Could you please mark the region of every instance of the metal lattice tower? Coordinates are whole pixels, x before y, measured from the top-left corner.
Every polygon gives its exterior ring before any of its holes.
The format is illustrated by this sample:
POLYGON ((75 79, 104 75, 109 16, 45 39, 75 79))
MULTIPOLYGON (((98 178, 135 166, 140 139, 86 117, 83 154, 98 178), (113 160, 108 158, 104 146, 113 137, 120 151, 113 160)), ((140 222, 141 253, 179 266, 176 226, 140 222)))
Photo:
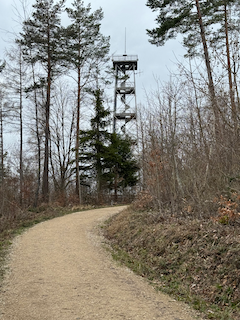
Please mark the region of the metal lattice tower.
POLYGON ((112 57, 113 65, 115 72, 115 82, 114 101, 113 130, 115 133, 118 129, 118 123, 122 131, 122 132, 126 133, 126 127, 129 122, 136 119, 136 95, 135 72, 137 70, 138 62, 138 55, 129 55, 125 54, 123 55, 117 55, 112 57))

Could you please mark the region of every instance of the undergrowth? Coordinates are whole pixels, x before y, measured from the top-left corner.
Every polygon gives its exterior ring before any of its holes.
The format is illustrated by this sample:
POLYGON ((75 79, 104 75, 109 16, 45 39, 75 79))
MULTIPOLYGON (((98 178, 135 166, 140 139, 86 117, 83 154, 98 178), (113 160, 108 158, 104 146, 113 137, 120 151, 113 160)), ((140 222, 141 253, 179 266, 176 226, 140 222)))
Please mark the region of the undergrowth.
POLYGON ((207 319, 235 320, 240 319, 240 240, 239 227, 229 224, 223 224, 221 220, 217 221, 198 219, 187 217, 179 219, 169 216, 167 217, 156 212, 148 211, 135 211, 131 208, 113 217, 107 222, 104 228, 105 237, 109 240, 112 250, 113 257, 126 265, 138 274, 149 279, 156 289, 172 295, 179 300, 185 301, 204 314, 207 319))

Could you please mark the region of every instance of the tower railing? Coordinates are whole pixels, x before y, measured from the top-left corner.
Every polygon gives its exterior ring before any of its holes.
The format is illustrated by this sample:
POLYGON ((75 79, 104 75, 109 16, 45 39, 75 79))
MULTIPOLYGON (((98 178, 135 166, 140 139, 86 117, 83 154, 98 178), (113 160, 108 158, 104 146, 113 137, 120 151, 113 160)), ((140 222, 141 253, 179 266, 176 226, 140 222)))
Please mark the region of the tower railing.
POLYGON ((138 56, 136 55, 116 55, 112 56, 112 61, 117 62, 133 61, 138 61, 138 56))
POLYGON ((122 132, 126 133, 126 125, 131 121, 136 119, 136 101, 135 78, 135 73, 138 67, 138 55, 130 55, 124 54, 122 55, 116 55, 112 56, 113 66, 115 70, 115 83, 114 100, 114 104, 113 131, 115 132, 116 128, 116 124, 124 120, 124 124, 121 127, 122 132))

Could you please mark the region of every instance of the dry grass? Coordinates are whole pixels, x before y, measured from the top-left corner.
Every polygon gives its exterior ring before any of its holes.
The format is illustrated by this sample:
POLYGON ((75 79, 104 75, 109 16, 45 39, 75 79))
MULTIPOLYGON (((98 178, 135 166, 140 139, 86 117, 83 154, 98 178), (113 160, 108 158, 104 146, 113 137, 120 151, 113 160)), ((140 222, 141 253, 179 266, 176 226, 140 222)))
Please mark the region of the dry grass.
POLYGON ((232 225, 225 225, 209 220, 203 220, 186 217, 181 219, 171 217, 167 218, 157 213, 149 212, 137 212, 129 209, 109 220, 105 227, 105 235, 112 245, 114 257, 126 264, 136 272, 141 275, 148 278, 157 288, 191 304, 195 308, 203 312, 208 319, 240 319, 240 238, 239 227, 232 225))

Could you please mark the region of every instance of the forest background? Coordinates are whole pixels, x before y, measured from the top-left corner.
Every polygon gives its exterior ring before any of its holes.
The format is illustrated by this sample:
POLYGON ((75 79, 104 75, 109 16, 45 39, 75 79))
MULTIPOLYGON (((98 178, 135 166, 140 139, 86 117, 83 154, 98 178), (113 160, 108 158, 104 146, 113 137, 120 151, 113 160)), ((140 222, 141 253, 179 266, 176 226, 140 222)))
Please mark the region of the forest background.
MULTIPOLYGON (((185 63, 176 62, 178 69, 165 84, 155 78, 155 89, 145 93, 145 100, 138 102, 135 134, 130 139, 119 132, 119 139, 126 139, 129 150, 124 151, 128 157, 129 182, 122 176, 120 163, 117 174, 109 157, 109 150, 103 149, 112 145, 112 109, 108 88, 115 80, 109 56, 109 37, 102 35, 100 27, 103 17, 102 8, 92 12, 91 5, 85 6, 83 1, 74 1, 71 8, 65 8, 65 1, 36 1, 29 13, 23 1, 19 1, 18 18, 22 31, 14 36, 15 42, 7 48, 6 61, 2 61, 1 74, 1 129, 7 125, 14 136, 19 136, 19 144, 10 156, 3 151, 4 135, 1 136, 1 179, 5 194, 11 194, 13 198, 5 203, 15 203, 27 207, 50 201, 63 202, 112 201, 112 194, 124 198, 123 193, 133 195, 142 190, 153 206, 161 210, 168 208, 172 213, 177 209, 208 215, 217 201, 238 201, 239 187, 239 138, 239 101, 238 82, 239 60, 239 1, 216 1, 212 2, 178 1, 168 4, 163 1, 158 4, 149 0, 147 4, 154 12, 158 12, 156 28, 147 31, 151 43, 161 47, 168 40, 181 35, 186 51, 185 63), (69 25, 63 27, 60 20, 63 14, 68 15, 69 25), (91 131, 99 130, 97 139, 91 131), (90 144, 90 135, 96 141, 90 144)), ((238 216, 235 207, 231 207, 234 219, 238 216)))
POLYGON ((37 0, 29 12, 25 2, 21 0, 16 11, 21 30, 15 37, 15 41, 6 50, 6 58, 1 65, 1 80, 0 144, 1 158, 0 174, 1 182, 1 218, 6 220, 7 212, 14 212, 22 208, 35 207, 42 203, 54 202, 61 205, 74 204, 100 204, 131 200, 139 193, 143 203, 160 211, 195 213, 201 216, 208 216, 219 207, 218 212, 225 222, 238 220, 239 186, 239 113, 240 103, 238 83, 239 65, 239 1, 177 1, 172 3, 148 1, 147 6, 158 13, 156 20, 158 26, 147 31, 150 43, 160 46, 180 35, 186 48, 185 63, 177 62, 178 71, 170 76, 170 81, 163 83, 155 78, 155 89, 145 93, 145 100, 138 103, 136 126, 131 137, 122 132, 112 133, 112 117, 111 100, 107 94, 108 86, 115 81, 109 54, 110 47, 109 38, 101 33, 102 9, 92 11, 90 4, 85 6, 83 1, 75 0, 70 8, 66 8, 63 0, 58 2, 37 0), (11 154, 4 153, 4 137, 3 130, 6 126, 20 143, 11 154), (69 23, 66 27, 60 23, 63 13, 68 16, 69 23))

